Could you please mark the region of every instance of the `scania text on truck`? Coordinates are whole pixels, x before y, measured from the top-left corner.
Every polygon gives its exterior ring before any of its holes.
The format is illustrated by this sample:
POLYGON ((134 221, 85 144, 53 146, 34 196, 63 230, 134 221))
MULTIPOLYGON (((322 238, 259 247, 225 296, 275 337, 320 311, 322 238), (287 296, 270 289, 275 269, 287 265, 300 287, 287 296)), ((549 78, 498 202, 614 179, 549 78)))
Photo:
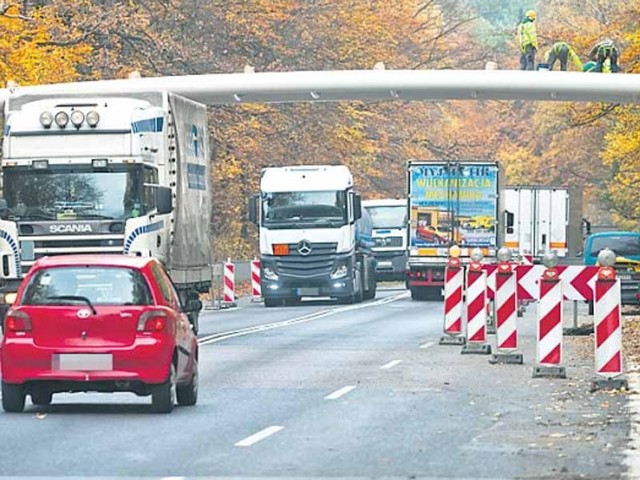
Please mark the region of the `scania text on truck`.
POLYGON ((499 163, 493 162, 462 161, 458 162, 427 161, 408 161, 408 181, 409 221, 407 225, 407 236, 409 244, 408 271, 408 285, 413 299, 422 300, 440 297, 444 282, 444 272, 450 247, 455 244, 461 247, 462 262, 467 262, 473 249, 480 248, 487 259, 494 257, 504 238, 501 226, 502 199, 501 195, 502 173, 499 163))
POLYGON ((406 227, 408 215, 407 203, 406 199, 363 200, 363 206, 368 212, 372 222, 374 243, 373 252, 376 262, 376 275, 378 281, 404 281, 406 277, 407 249, 407 236, 406 227))
POLYGON ((211 245, 209 232, 211 207, 207 115, 205 106, 166 92, 153 92, 120 96, 52 97, 20 95, 19 90, 6 101, 2 164, 3 198, 0 203, 0 276, 2 280, 4 308, 11 304, 23 275, 38 258, 54 255, 104 253, 153 256, 162 262, 170 276, 195 329, 201 304, 198 293, 208 291, 211 283, 211 245))
POLYGON ((266 307, 299 302, 302 297, 331 297, 345 303, 352 303, 376 297, 375 259, 372 254, 371 220, 361 205, 360 195, 355 193, 351 171, 345 166, 291 166, 263 169, 260 184, 260 194, 251 198, 250 219, 259 225, 261 266, 262 293, 266 307))
POLYGON ((539 261, 544 253, 551 251, 555 251, 559 257, 576 258, 583 245, 581 191, 534 185, 524 186, 509 186, 505 188, 505 209, 508 220, 505 235, 505 245, 513 250, 516 255, 528 257, 532 260, 539 261))

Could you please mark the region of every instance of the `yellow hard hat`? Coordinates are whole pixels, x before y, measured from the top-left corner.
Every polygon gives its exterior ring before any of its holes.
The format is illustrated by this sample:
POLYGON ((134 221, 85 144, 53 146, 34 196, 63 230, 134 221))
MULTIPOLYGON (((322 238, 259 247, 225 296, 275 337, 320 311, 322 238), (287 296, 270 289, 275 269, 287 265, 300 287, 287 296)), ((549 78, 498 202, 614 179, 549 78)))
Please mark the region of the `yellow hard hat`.
POLYGON ((530 10, 526 12, 525 16, 530 19, 533 20, 535 20, 537 15, 536 16, 536 12, 534 10, 530 10))

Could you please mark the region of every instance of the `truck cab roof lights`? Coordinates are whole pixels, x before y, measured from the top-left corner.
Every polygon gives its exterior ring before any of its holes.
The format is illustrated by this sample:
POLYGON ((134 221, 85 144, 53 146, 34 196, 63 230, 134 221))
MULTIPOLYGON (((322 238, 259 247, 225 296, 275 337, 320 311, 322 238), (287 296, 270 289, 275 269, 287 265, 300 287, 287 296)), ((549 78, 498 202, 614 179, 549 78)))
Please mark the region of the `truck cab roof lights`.
POLYGON ((46 111, 41 113, 40 118, 40 122, 43 127, 47 129, 50 128, 53 123, 54 119, 53 114, 52 116, 51 112, 46 111))
POLYGON ((44 159, 46 160, 36 160, 32 161, 32 168, 37 169, 48 169, 49 165, 48 160, 44 159))
POLYGON ((95 128, 98 124, 100 120, 100 116, 98 112, 94 111, 91 111, 87 113, 86 118, 87 123, 91 128, 95 128))
POLYGON ((74 110, 71 114, 70 118, 71 122, 76 128, 80 128, 83 122, 84 122, 85 116, 83 112, 78 110, 74 110))
POLYGON ((55 121, 59 128, 65 128, 67 125, 69 121, 69 116, 66 112, 62 111, 59 112, 55 114, 55 121))

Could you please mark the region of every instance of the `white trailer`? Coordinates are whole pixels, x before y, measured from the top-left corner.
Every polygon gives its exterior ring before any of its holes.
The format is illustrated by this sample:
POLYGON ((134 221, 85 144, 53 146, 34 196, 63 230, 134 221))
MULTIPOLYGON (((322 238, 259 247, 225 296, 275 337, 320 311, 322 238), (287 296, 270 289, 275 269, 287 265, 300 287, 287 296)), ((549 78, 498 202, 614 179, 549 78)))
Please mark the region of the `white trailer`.
POLYGON ((560 257, 576 256, 582 242, 581 225, 581 203, 578 194, 573 194, 566 188, 524 185, 525 186, 510 186, 505 189, 505 207, 507 218, 505 222, 506 227, 505 236, 505 245, 513 250, 517 255, 537 261, 546 252, 555 250, 560 257))
POLYGON ((149 92, 141 94, 92 96, 13 96, 6 102, 2 163, 3 196, 0 207, 0 278, 3 284, 2 299, 6 308, 25 273, 38 258, 52 255, 105 253, 154 256, 164 264, 196 329, 198 313, 201 307, 197 294, 208 290, 211 282, 209 229, 211 205, 207 116, 206 106, 167 92, 149 92))

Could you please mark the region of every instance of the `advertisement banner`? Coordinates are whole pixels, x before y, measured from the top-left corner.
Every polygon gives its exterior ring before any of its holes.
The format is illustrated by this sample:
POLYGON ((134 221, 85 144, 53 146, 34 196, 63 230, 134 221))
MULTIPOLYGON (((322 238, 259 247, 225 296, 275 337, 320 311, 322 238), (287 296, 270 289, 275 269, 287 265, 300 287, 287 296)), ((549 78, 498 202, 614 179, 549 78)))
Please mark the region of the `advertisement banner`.
POLYGON ((496 222, 498 195, 498 165, 453 163, 451 164, 416 164, 410 166, 410 213, 411 217, 410 246, 415 248, 444 247, 455 244, 465 247, 496 247, 496 222))

